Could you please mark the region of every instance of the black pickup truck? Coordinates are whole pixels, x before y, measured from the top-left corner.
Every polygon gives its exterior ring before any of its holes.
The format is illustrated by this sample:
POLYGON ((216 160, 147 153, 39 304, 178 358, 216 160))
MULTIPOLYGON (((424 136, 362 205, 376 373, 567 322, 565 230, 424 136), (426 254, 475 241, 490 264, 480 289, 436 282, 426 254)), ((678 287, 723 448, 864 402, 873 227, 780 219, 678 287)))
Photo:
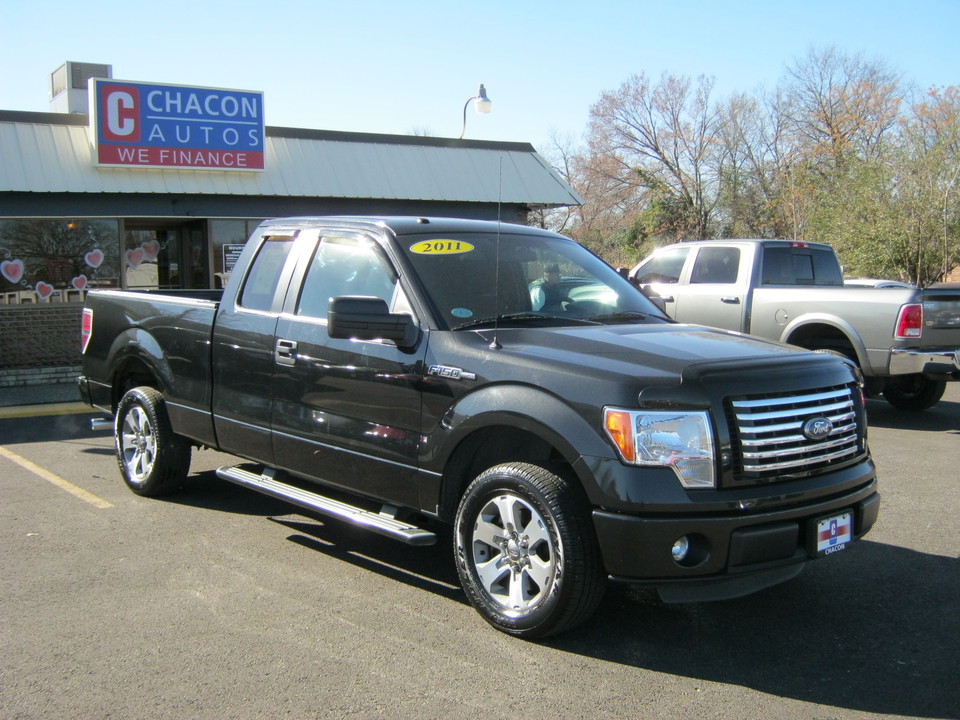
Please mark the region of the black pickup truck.
POLYGON ((187 475, 193 446, 218 448, 248 461, 217 471, 222 478, 320 514, 331 515, 416 546, 434 543, 443 525, 451 525, 459 576, 470 602, 493 627, 530 639, 565 630, 590 617, 610 580, 656 587, 666 602, 732 598, 790 579, 812 559, 841 551, 872 528, 880 508, 874 467, 867 445, 862 381, 855 367, 841 358, 670 320, 622 276, 587 250, 561 235, 522 226, 465 220, 385 218, 296 218, 264 222, 249 240, 220 299, 103 290, 90 293, 84 311, 82 397, 113 416, 119 470, 131 490, 146 497, 176 490, 187 475))

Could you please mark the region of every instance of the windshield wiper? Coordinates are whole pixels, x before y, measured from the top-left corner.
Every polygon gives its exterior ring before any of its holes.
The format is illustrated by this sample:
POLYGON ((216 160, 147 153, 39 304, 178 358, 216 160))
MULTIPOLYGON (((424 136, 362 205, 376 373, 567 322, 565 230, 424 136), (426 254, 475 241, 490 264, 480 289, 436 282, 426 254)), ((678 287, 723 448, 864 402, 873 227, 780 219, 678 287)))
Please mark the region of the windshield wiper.
POLYGON ((634 311, 623 311, 592 316, 588 319, 598 322, 629 323, 651 319, 662 320, 657 314, 634 311))
POLYGON ((520 312, 504 314, 497 317, 482 318, 465 322, 453 328, 455 330, 467 329, 484 326, 491 326, 498 323, 507 324, 522 321, 534 321, 545 324, 582 324, 595 325, 600 323, 592 318, 581 318, 539 314, 530 312, 520 312))

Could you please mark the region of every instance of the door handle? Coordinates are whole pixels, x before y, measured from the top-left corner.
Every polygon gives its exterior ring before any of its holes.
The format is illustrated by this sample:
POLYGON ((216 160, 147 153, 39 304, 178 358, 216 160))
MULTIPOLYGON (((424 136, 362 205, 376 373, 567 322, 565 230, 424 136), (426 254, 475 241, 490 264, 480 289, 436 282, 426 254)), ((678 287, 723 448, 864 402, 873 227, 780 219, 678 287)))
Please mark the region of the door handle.
POLYGON ((727 304, 740 304, 740 298, 735 296, 728 296, 726 297, 721 297, 721 302, 727 304))
POLYGON ((277 339, 275 347, 275 362, 280 365, 293 367, 296 363, 296 358, 297 342, 283 339, 277 339))
POLYGON ((675 302, 675 300, 673 296, 661 296, 661 300, 666 303, 669 302, 675 302))

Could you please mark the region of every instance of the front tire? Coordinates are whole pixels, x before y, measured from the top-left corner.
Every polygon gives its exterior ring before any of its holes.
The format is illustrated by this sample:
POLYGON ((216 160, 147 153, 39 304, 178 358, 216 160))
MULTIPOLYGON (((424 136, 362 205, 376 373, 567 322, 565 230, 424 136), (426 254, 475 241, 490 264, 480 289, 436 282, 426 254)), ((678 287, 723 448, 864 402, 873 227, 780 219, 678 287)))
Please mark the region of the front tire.
POLYGON ((944 394, 946 386, 946 381, 936 381, 919 374, 896 376, 889 379, 883 391, 884 398, 892 405, 899 410, 916 412, 925 410, 936 404, 944 394))
POLYGON ((172 491, 185 479, 189 471, 192 447, 186 438, 175 434, 172 430, 161 392, 149 387, 136 387, 127 392, 119 404, 115 421, 115 445, 119 469, 126 484, 136 494, 148 497, 162 495, 172 491))
POLYGON ((491 625, 508 634, 526 638, 537 638, 571 629, 591 617, 602 598, 606 583, 598 546, 579 488, 567 480, 541 467, 524 463, 512 463, 493 467, 484 472, 469 485, 460 503, 455 520, 454 539, 458 573, 470 603, 491 625))

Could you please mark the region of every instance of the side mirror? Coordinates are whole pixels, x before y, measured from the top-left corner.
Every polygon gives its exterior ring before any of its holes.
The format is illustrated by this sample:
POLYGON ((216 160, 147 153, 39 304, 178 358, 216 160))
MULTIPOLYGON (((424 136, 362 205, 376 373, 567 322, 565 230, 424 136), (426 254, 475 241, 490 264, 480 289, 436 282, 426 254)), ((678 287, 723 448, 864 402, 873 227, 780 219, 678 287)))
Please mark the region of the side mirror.
POLYGON ((359 296, 344 296, 331 298, 328 308, 328 333, 331 338, 369 340, 383 339, 393 341, 399 348, 408 348, 414 346, 419 336, 419 329, 410 315, 401 313, 390 313, 386 303, 382 298, 359 296))
POLYGON ((662 297, 649 285, 640 285, 639 283, 635 283, 638 288, 645 297, 657 307, 660 311, 666 315, 666 305, 662 297))

